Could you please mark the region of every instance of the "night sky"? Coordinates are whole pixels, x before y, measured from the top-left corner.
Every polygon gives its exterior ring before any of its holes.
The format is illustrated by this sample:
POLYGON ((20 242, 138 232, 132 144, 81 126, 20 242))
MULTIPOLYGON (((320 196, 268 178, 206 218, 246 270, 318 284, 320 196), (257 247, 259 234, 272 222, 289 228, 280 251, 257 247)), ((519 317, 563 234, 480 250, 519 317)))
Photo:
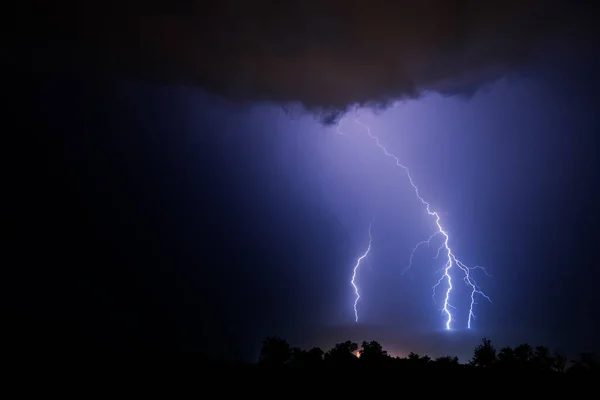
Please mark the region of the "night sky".
POLYGON ((14 165, 8 169, 9 218, 15 221, 5 276, 4 320, 16 340, 14 349, 101 352, 131 350, 200 353, 223 359, 255 361, 263 338, 277 334, 295 345, 328 347, 342 340, 379 340, 393 356, 413 352, 469 358, 474 344, 486 336, 498 345, 543 344, 570 354, 598 350, 600 315, 597 297, 600 273, 597 263, 600 185, 598 156, 600 63, 593 47, 597 37, 593 14, 574 1, 394 2, 297 1, 143 2, 127 0, 98 7, 76 3, 19 9, 7 58, 14 72, 6 90, 11 99, 5 124, 17 140, 14 165), (455 255, 470 266, 484 266, 493 278, 474 270, 476 280, 493 302, 478 298, 472 330, 466 330, 469 288, 455 276, 453 331, 446 331, 439 298, 430 296, 444 258, 434 259, 439 241, 416 252, 411 270, 402 275, 415 244, 428 238, 437 228, 415 196, 403 170, 383 154, 355 119, 359 119, 408 169, 421 194, 439 214, 455 255), (354 322, 352 268, 367 247, 371 222, 372 248, 357 274, 359 323, 354 322))

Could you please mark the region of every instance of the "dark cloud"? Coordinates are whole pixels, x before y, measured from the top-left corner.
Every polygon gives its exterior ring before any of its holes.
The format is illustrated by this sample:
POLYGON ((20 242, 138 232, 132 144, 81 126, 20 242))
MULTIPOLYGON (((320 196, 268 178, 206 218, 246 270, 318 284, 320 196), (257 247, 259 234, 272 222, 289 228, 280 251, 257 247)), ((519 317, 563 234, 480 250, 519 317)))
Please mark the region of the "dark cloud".
POLYGON ((308 109, 318 111, 324 121, 334 122, 337 112, 354 103, 383 107, 392 100, 418 96, 422 91, 433 90, 448 94, 471 94, 483 84, 527 63, 546 46, 569 40, 585 39, 588 34, 584 11, 574 2, 552 0, 484 1, 421 0, 413 1, 372 0, 366 1, 328 0, 313 1, 245 0, 143 2, 134 0, 114 2, 61 3, 36 11, 36 17, 24 19, 21 34, 46 40, 36 62, 38 68, 46 68, 58 59, 71 59, 77 67, 170 84, 196 85, 227 99, 245 101, 300 102, 308 109))

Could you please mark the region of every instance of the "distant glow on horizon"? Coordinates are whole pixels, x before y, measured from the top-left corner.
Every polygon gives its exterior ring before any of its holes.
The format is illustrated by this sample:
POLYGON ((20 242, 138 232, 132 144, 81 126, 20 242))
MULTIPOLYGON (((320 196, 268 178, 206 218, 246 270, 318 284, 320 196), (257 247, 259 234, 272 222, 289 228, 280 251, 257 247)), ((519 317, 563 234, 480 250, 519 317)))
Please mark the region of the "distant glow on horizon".
MULTIPOLYGON (((388 151, 380 142, 378 137, 372 134, 369 126, 355 118, 354 122, 364 128, 367 134, 375 143, 385 156, 394 160, 396 165, 404 170, 416 197, 424 207, 428 215, 433 217, 437 230, 429 238, 416 244, 411 253, 408 266, 402 271, 401 276, 412 267, 415 252, 426 243, 429 248, 433 239, 439 236, 442 240, 435 257, 437 259, 443 251, 446 260, 441 270, 442 275, 432 288, 432 296, 435 300, 436 289, 445 283, 446 287, 442 310, 442 314, 445 318, 445 330, 451 330, 454 319, 451 309, 455 309, 450 301, 453 288, 452 271, 456 266, 462 273, 465 284, 469 286, 471 290, 467 326, 468 330, 472 328, 472 322, 475 318, 474 309, 476 302, 476 297, 480 296, 491 302, 490 298, 482 291, 473 277, 472 272, 477 269, 481 270, 489 276, 483 267, 469 267, 456 257, 449 244, 449 235, 443 227, 441 222, 441 218, 437 211, 432 210, 430 204, 421 195, 418 188, 414 182, 408 168, 399 161, 398 157, 388 151)), ((355 267, 352 282, 353 286, 356 272, 361 260, 368 254, 372 243, 370 239, 368 251, 359 259, 355 267)), ((336 132, 341 135, 346 135, 340 128, 345 118, 341 118, 336 127, 336 132)), ((354 306, 356 321, 358 323, 358 315, 356 311, 356 305, 360 297, 356 289, 357 297, 354 306)))

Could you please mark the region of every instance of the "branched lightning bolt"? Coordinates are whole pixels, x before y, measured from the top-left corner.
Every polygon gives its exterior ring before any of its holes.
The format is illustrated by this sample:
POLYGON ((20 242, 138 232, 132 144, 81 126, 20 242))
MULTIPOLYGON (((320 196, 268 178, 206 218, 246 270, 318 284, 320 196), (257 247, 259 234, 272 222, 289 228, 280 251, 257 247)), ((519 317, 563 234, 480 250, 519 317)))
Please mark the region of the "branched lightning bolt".
MULTIPOLYGON (((411 253, 409 260, 409 264, 403 271, 401 275, 403 275, 412 267, 414 255, 419 247, 426 244, 429 246, 433 238, 441 232, 438 231, 433 234, 426 240, 420 242, 416 244, 411 253)), ((438 250, 437 255, 433 258, 438 258, 441 250, 444 246, 442 244, 438 250)))
POLYGON ((357 306, 360 296, 358 288, 355 282, 358 270, 362 260, 368 255, 371 249, 372 239, 371 232, 372 222, 369 227, 369 240, 367 249, 364 254, 359 257, 353 269, 353 273, 351 283, 354 288, 355 293, 356 297, 354 302, 354 306, 355 322, 358 322, 358 313, 357 306))
MULTIPOLYGON (((403 274, 411 268, 413 257, 418 248, 426 244, 429 246, 431 242, 436 236, 441 235, 443 241, 435 257, 438 258, 443 248, 446 255, 446 260, 443 269, 443 274, 433 287, 433 297, 437 287, 445 281, 447 282, 447 287, 443 304, 442 313, 446 318, 445 326, 447 330, 451 329, 451 325, 453 321, 453 317, 450 309, 455 308, 450 302, 450 298, 453 287, 453 282, 450 273, 454 266, 460 269, 464 275, 463 280, 471 289, 470 304, 468 317, 467 328, 471 328, 472 321, 475 317, 473 309, 476 303, 476 297, 480 296, 491 302, 491 299, 481 290, 471 274, 474 269, 481 269, 487 274, 483 267, 469 267, 457 258, 451 249, 449 243, 449 234, 442 228, 440 215, 436 211, 432 211, 430 204, 420 195, 419 190, 412 178, 409 169, 400 162, 397 156, 389 152, 380 142, 377 136, 373 135, 369 126, 356 119, 354 121, 365 129, 369 137, 374 140, 378 148, 388 157, 392 158, 395 162, 397 166, 403 169, 410 183, 417 198, 425 208, 428 214, 434 218, 437 229, 428 239, 418 243, 414 248, 411 254, 408 267, 403 272, 403 274)), ((341 120, 337 127, 337 133, 344 134, 340 130, 341 120)))

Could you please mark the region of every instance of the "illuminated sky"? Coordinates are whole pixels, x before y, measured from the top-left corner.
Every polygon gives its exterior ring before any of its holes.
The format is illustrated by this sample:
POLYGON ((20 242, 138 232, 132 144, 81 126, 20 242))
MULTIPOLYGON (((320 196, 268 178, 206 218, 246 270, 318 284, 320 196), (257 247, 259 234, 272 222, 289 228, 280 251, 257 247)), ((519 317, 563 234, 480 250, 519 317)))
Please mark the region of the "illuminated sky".
POLYGON ((593 296, 600 277, 594 263, 598 221, 597 79, 582 40, 574 50, 540 45, 542 38, 561 36, 570 23, 532 27, 517 25, 509 32, 500 27, 512 10, 492 15, 479 7, 461 21, 448 22, 442 11, 400 30, 379 12, 367 13, 362 24, 349 17, 320 20, 309 7, 300 11, 293 31, 288 21, 258 28, 240 14, 237 19, 215 11, 216 15, 256 34, 244 48, 233 30, 226 35, 219 24, 200 25, 209 32, 222 33, 229 52, 214 50, 214 43, 190 37, 191 24, 176 24, 181 15, 133 23, 148 41, 135 52, 129 51, 135 35, 118 23, 108 37, 97 36, 92 23, 71 48, 56 41, 32 54, 42 60, 49 48, 61 55, 30 67, 42 77, 17 115, 21 128, 39 133, 44 148, 30 154, 23 226, 27 227, 25 285, 14 314, 26 317, 29 336, 45 321, 54 321, 40 346, 57 341, 106 348, 138 348, 217 351, 230 358, 254 359, 263 336, 276 333, 299 345, 328 346, 339 340, 380 340, 392 355, 412 351, 466 356, 484 334, 501 345, 524 341, 575 351, 592 349, 600 320, 593 296), (477 277, 493 303, 478 302, 473 331, 441 332, 445 321, 430 296, 435 271, 442 266, 432 258, 436 251, 416 253, 413 269, 401 277, 414 245, 433 233, 433 223, 416 199, 404 175, 349 118, 342 127, 346 135, 336 135, 336 113, 357 102, 385 103, 400 98, 394 107, 358 107, 359 117, 408 168, 422 195, 442 217, 456 255, 470 265, 484 265, 495 278, 477 277), (373 245, 358 274, 360 324, 354 323, 352 269, 367 247, 371 221, 373 245), (146 43, 156 43, 157 62, 149 63, 146 43), (404 34, 418 39, 419 47, 396 39, 404 34), (320 29, 321 42, 302 28, 320 29), (442 41, 443 32, 454 32, 453 41, 442 41), (213 49, 210 63, 199 51, 213 49), (399 54, 385 56, 396 42, 399 54), (83 42, 89 54, 74 51, 83 42), (297 101, 310 108, 303 113, 297 101))
MULTIPOLYGON (((582 237, 569 239, 571 229, 585 229, 589 216, 597 217, 592 208, 595 194, 583 181, 595 180, 585 168, 585 151, 567 135, 572 127, 568 102, 549 95, 549 88, 528 80, 510 83, 503 79, 486 92, 467 100, 432 95, 400 105, 376 116, 365 110, 361 118, 411 166, 415 180, 437 210, 443 214, 455 247, 468 263, 486 266, 495 279, 480 277, 480 281, 495 303, 477 305, 476 340, 484 333, 503 341, 529 340, 558 345, 563 339, 555 332, 572 311, 561 311, 571 301, 552 293, 575 295, 570 285, 586 284, 578 280, 566 284, 564 277, 585 266, 568 264, 570 257, 586 257, 582 237), (582 205, 592 211, 578 211, 571 194, 576 190, 589 195, 582 205), (572 210, 566 217, 564 208, 572 210)), ((379 153, 361 130, 349 124, 346 137, 333 135, 308 118, 291 120, 284 113, 267 107, 254 110, 241 117, 265 130, 264 138, 270 160, 257 162, 264 167, 262 188, 252 189, 283 197, 267 210, 252 222, 261 226, 263 218, 284 219, 286 227, 270 227, 263 233, 279 247, 283 232, 291 237, 285 247, 292 254, 276 282, 286 282, 296 289, 293 300, 300 325, 304 321, 316 326, 351 325, 353 292, 347 281, 355 259, 365 251, 369 221, 374 218, 372 251, 358 279, 361 290, 361 323, 422 338, 443 327, 443 321, 430 297, 434 271, 440 267, 426 251, 417 254, 413 270, 401 278, 413 245, 432 233, 432 225, 411 192, 404 175, 379 153), (305 219, 307 210, 325 220, 334 232, 321 232, 305 219)), ((249 151, 240 137, 221 146, 224 158, 256 163, 257 154, 249 151)), ((256 283, 262 289, 269 282, 256 283)))

